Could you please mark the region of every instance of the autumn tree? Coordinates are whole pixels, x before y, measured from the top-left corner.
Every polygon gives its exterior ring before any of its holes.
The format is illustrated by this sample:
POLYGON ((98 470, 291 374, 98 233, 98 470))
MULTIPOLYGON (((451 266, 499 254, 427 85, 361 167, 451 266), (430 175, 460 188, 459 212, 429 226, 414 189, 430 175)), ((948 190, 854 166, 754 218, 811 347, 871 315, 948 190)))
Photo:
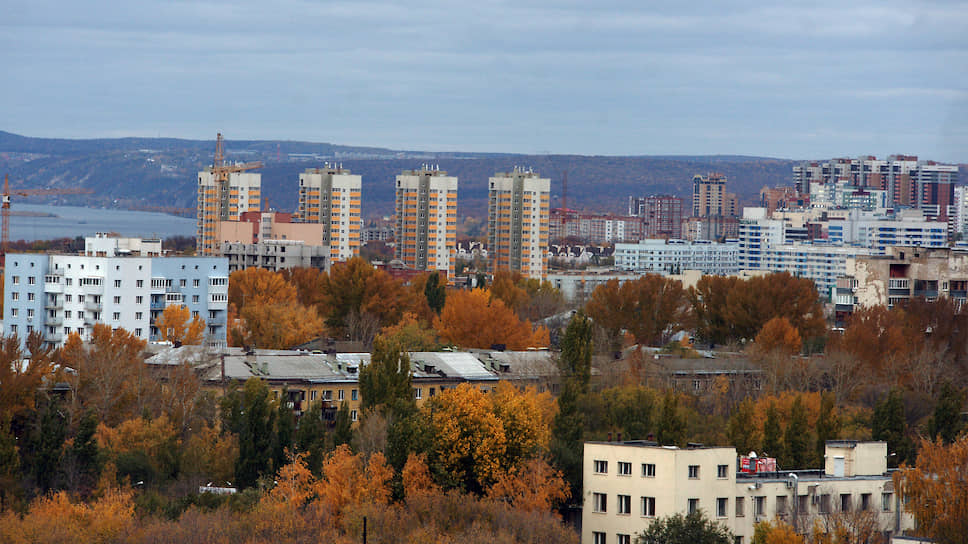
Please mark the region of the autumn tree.
POLYGON ((115 425, 126 419, 139 415, 154 397, 153 391, 157 385, 148 375, 142 354, 147 342, 121 328, 113 329, 108 325, 98 323, 93 326, 90 342, 84 343, 77 334, 71 334, 62 351, 61 364, 73 370, 68 375, 73 391, 72 411, 78 415, 89 409, 94 410, 100 421, 110 425, 115 425))
POLYGON ((374 344, 374 349, 369 362, 360 371, 359 384, 362 398, 361 407, 364 411, 381 405, 396 408, 401 404, 412 404, 411 367, 409 356, 398 344, 388 340, 380 339, 374 344))
POLYGON ((660 445, 683 445, 685 440, 686 424, 679 412, 679 398, 677 394, 670 389, 664 397, 660 414, 656 427, 656 439, 660 445))
POLYGON ((644 345, 660 345, 665 343, 673 332, 683 326, 689 317, 689 307, 680 281, 653 274, 649 274, 634 280, 630 280, 620 284, 617 280, 611 280, 596 288, 586 306, 586 310, 593 321, 612 331, 613 336, 623 329, 629 331, 638 343, 644 345))
POLYGON ((247 307, 252 306, 273 305, 279 303, 292 303, 297 301, 297 289, 285 279, 282 273, 276 272, 261 268, 247 268, 230 273, 229 277, 228 302, 240 313, 247 307))
POLYGON ((964 470, 968 463, 968 435, 963 435, 947 446, 941 440, 931 441, 922 440, 916 466, 903 468, 894 474, 894 483, 906 505, 906 510, 914 515, 920 535, 925 536, 940 544, 953 544, 963 542, 968 532, 968 473, 964 470))
POLYGON ((96 434, 97 443, 107 461, 114 463, 120 477, 128 476, 132 482, 143 481, 150 483, 174 477, 178 472, 180 443, 179 431, 165 415, 152 419, 138 417, 132 418, 112 427, 102 424, 98 426, 96 434))
POLYGON ((248 305, 241 311, 242 326, 233 328, 230 332, 231 344, 237 346, 249 346, 267 349, 288 349, 311 340, 322 333, 322 320, 317 316, 315 308, 307 308, 295 302, 248 305))
POLYGON ((202 343, 206 327, 205 321, 198 316, 192 316, 188 307, 184 305, 168 305, 156 320, 155 325, 159 332, 159 336, 166 341, 178 344, 189 345, 198 345, 202 343))
POLYGON ((24 365, 24 354, 20 347, 20 339, 15 335, 0 337, 0 399, 0 419, 5 416, 14 417, 33 408, 36 392, 46 378, 54 373, 53 353, 52 348, 44 345, 41 333, 35 332, 29 335, 26 342, 29 358, 24 365))
POLYGON ((334 332, 343 333, 349 325, 348 321, 351 316, 373 315, 378 327, 398 322, 404 312, 413 307, 415 303, 412 293, 406 289, 400 281, 393 278, 386 272, 375 268, 361 258, 353 258, 345 262, 334 264, 328 275, 322 277, 320 312, 324 317, 327 327, 334 332))
POLYGON ((816 444, 814 451, 813 466, 823 466, 826 446, 826 441, 838 438, 841 426, 841 421, 836 409, 835 397, 833 393, 824 393, 821 398, 821 404, 815 427, 816 433, 816 444))
POLYGON ((534 458, 527 461, 519 467, 512 467, 506 472, 499 474, 492 485, 487 489, 487 497, 507 503, 516 509, 527 511, 548 512, 568 498, 570 494, 569 486, 560 473, 543 460, 534 458))
POLYGON ((490 298, 486 290, 460 290, 449 295, 440 317, 435 320, 435 327, 443 339, 465 348, 488 348, 497 344, 503 345, 512 350, 520 350, 530 347, 546 347, 548 343, 548 330, 541 327, 533 331, 531 324, 518 318, 516 314, 499 299, 490 298))
POLYGON ((582 475, 583 435, 585 426, 583 401, 589 390, 591 372, 592 342, 592 322, 583 312, 579 311, 572 318, 563 335, 558 363, 562 383, 558 400, 558 412, 552 424, 551 457, 556 467, 561 470, 570 485, 572 497, 581 497, 582 475))
POLYGON ((16 493, 17 485, 20 474, 20 458, 15 435, 11 432, 10 421, 11 417, 9 413, 0 414, 0 515, 8 509, 8 497, 16 493))
POLYGON ((761 442, 756 427, 753 423, 757 417, 753 401, 748 397, 741 402, 730 416, 727 427, 727 435, 729 439, 729 443, 733 445, 740 454, 744 455, 751 451, 759 451, 761 442))
POLYGON ((809 451, 807 415, 800 396, 797 396, 792 407, 789 421, 784 434, 784 456, 782 460, 783 465, 795 468, 806 468, 805 465, 809 451))
POLYGON ((400 322, 383 328, 379 336, 386 341, 398 344, 404 351, 413 352, 436 351, 441 347, 437 341, 437 333, 426 323, 419 320, 416 315, 411 312, 406 312, 400 322))
POLYGON ((513 271, 506 269, 501 269, 494 272, 489 291, 492 300, 497 299, 503 302, 506 307, 516 312, 520 308, 525 304, 529 297, 527 291, 519 285, 523 279, 522 274, 518 271, 513 271))
POLYGON ((754 525, 754 533, 751 544, 805 544, 804 537, 798 533, 794 527, 780 520, 759 522, 754 525))
POLYGON ((281 271, 283 279, 296 289, 296 299, 299 303, 308 308, 318 308, 322 301, 322 289, 323 279, 326 273, 316 268, 304 267, 296 267, 281 271))
POLYGON ((777 408, 775 403, 771 402, 766 410, 765 419, 763 427, 762 455, 768 455, 777 458, 783 457, 784 451, 782 440, 782 431, 777 408))

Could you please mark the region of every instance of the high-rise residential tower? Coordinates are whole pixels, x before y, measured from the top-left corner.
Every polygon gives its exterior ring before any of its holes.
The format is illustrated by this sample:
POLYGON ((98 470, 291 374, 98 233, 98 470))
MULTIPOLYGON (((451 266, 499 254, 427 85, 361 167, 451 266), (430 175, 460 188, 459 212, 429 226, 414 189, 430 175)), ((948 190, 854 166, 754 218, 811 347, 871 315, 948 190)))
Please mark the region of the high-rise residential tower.
POLYGON ((261 187, 261 174, 257 173, 236 172, 228 173, 226 183, 220 183, 217 174, 210 169, 198 173, 197 222, 197 254, 207 256, 219 255, 219 221, 237 221, 244 211, 260 211, 261 187))
POLYGON ((550 179, 541 177, 535 172, 516 167, 511 173, 497 173, 489 179, 488 224, 488 251, 491 270, 509 269, 530 277, 543 277, 546 272, 549 229, 549 213, 550 179))
POLYGON ((299 194, 298 221, 305 223, 318 223, 323 225, 322 243, 330 246, 332 262, 345 261, 359 254, 361 219, 361 177, 341 167, 327 165, 323 168, 308 169, 299 176, 299 194))
POLYGON ((695 175, 693 179, 693 217, 728 216, 736 214, 736 196, 726 192, 726 185, 727 179, 725 175, 711 172, 708 176, 695 175))
POLYGON ((457 197, 458 177, 448 176, 447 172, 425 166, 418 170, 405 171, 396 177, 396 257, 409 267, 420 270, 438 270, 453 274, 454 254, 456 247, 457 197))

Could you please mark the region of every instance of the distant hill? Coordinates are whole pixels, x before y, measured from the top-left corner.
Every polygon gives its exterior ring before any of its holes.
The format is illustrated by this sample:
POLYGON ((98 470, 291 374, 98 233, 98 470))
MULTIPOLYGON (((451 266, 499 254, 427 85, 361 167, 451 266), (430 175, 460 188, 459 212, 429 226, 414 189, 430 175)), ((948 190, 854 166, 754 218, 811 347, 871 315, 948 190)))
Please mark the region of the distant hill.
MULTIPOLYGON (((609 156, 541 155, 408 151, 307 142, 227 140, 227 159, 237 161, 263 160, 263 192, 272 207, 286 211, 296 207, 298 175, 303 169, 322 166, 325 161, 338 162, 363 178, 364 216, 393 213, 393 177, 401 171, 429 162, 460 178, 460 215, 481 216, 486 213, 487 179, 496 172, 510 170, 516 165, 530 167, 552 180, 552 206, 560 205, 562 172, 568 171, 568 207, 581 209, 620 212, 626 209, 628 195, 669 194, 689 196, 693 175, 716 171, 728 175, 728 189, 750 204, 763 186, 789 185, 793 160, 742 156, 609 156)), ((89 139, 81 140, 33 138, 0 131, 0 174, 10 173, 12 187, 85 187, 95 191, 90 195, 57 198, 56 202, 105 207, 160 206, 191 207, 195 205, 196 172, 213 161, 214 141, 155 138, 89 139)))

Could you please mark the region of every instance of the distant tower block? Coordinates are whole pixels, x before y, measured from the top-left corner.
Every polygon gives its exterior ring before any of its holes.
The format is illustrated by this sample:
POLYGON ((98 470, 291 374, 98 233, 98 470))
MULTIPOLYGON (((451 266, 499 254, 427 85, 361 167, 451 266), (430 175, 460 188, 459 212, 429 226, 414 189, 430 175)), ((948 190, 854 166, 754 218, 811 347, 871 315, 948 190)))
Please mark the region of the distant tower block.
POLYGON ((458 178, 425 164, 420 170, 405 171, 396 177, 396 257, 409 267, 420 270, 434 270, 445 271, 450 277, 453 273, 454 255, 456 248, 457 201, 458 178))
POLYGON ((549 230, 549 213, 550 179, 541 177, 531 170, 517 167, 510 173, 497 173, 489 179, 488 224, 488 253, 491 271, 506 269, 520 272, 525 276, 539 278, 546 274, 549 230))
POLYGON ((361 176, 352 174, 340 165, 326 163, 325 168, 308 169, 299 176, 299 194, 298 221, 305 223, 319 223, 323 225, 323 243, 331 247, 331 258, 333 262, 345 261, 359 254, 360 245, 361 211, 361 176))

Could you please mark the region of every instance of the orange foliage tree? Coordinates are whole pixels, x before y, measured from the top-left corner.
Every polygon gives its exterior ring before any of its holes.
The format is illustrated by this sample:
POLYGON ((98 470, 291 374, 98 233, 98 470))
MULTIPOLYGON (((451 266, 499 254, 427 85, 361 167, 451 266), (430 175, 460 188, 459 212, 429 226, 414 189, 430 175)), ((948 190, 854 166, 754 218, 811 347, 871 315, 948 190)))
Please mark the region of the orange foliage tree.
POLYGON ((802 345, 802 341, 799 333, 785 316, 779 316, 767 321, 755 338, 755 345, 758 351, 763 354, 777 354, 788 357, 799 353, 802 345))
POLYGON ((159 332, 159 336, 164 340, 174 343, 180 343, 184 345, 201 345, 206 328, 205 321, 198 316, 191 316, 189 308, 184 305, 168 305, 156 320, 155 325, 159 332))
POLYGON ((322 332, 322 322, 315 308, 306 307, 297 300, 297 288, 286 281, 281 273, 255 268, 233 272, 229 277, 229 290, 230 316, 237 317, 235 325, 230 325, 229 343, 236 346, 245 345, 268 349, 287 349, 310 340, 322 332))
POLYGON ((53 374, 54 368, 52 357, 54 351, 49 347, 44 347, 42 335, 35 331, 29 335, 26 343, 29 356, 25 363, 24 354, 20 347, 20 341, 15 335, 3 337, 0 341, 0 421, 5 415, 12 417, 25 410, 33 408, 36 392, 46 378, 53 374))
POLYGON ((345 331, 352 316, 372 315, 381 327, 399 321, 405 311, 414 307, 417 302, 414 293, 403 286, 402 282, 391 277, 387 272, 377 269, 359 257, 340 263, 334 264, 328 275, 322 277, 320 313, 324 316, 326 324, 334 333, 341 333, 345 331))
POLYGON ((379 336, 389 342, 399 346, 402 351, 410 352, 435 351, 439 348, 436 331, 424 321, 419 320, 413 312, 406 312, 398 323, 383 328, 379 336))
POLYGON ((153 392, 157 384, 148 376, 146 366, 142 357, 146 342, 121 328, 113 329, 108 324, 94 324, 89 343, 85 344, 76 333, 69 337, 62 351, 61 363, 74 371, 67 375, 72 387, 72 410, 78 414, 88 409, 93 409, 102 422, 112 426, 139 414, 153 398, 153 392))
POLYGON ((519 319, 516 314, 499 299, 492 299, 485 289, 453 291, 449 294, 440 317, 435 320, 435 327, 443 339, 466 348, 488 348, 496 344, 502 344, 512 350, 520 350, 529 347, 545 347, 549 344, 547 328, 541 327, 533 331, 530 323, 519 319))
POLYGON ((617 280, 611 280, 596 288, 586 306, 586 311, 593 321, 602 326, 616 337, 620 330, 628 330, 639 344, 649 345, 664 344, 672 332, 683 327, 689 317, 689 307, 680 281, 670 279, 654 274, 649 274, 620 284, 617 280))
POLYGON ((968 531, 968 436, 963 434, 959 439, 947 446, 939 439, 935 442, 922 440, 916 467, 904 467, 893 475, 895 486, 906 503, 906 508, 916 519, 919 533, 940 544, 951 544, 963 542, 968 531))
POLYGON ((560 472, 541 459, 530 459, 518 467, 512 467, 508 471, 498 475, 494 482, 487 491, 487 496, 492 499, 504 501, 510 504, 515 508, 530 511, 547 512, 565 500, 570 496, 570 488, 560 472))

